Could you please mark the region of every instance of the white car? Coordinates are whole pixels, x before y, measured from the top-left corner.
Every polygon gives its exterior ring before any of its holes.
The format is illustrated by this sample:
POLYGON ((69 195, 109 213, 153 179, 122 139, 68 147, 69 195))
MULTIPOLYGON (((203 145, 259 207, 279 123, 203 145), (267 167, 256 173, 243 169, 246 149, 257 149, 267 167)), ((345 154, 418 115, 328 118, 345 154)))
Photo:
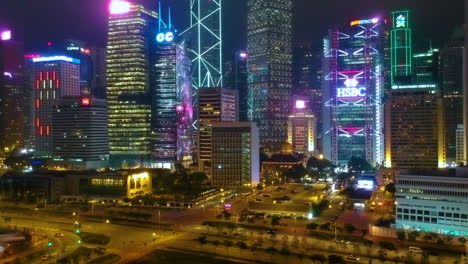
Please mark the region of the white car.
POLYGON ((346 256, 344 259, 345 261, 355 263, 359 262, 360 258, 352 255, 348 255, 350 256, 346 256))

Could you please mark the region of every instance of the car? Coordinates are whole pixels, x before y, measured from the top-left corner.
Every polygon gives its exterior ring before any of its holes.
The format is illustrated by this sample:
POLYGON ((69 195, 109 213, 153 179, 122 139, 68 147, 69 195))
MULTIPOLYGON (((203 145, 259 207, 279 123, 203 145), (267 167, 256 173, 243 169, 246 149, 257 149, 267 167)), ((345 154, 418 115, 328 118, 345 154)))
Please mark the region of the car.
POLYGON ((44 262, 50 259, 50 256, 49 255, 45 255, 41 257, 41 260, 44 262))
POLYGON ((254 199, 257 201, 262 201, 262 199, 258 198, 254 199))
POLYGON ((65 235, 62 233, 57 233, 53 236, 58 237, 62 237, 65 235))
POLYGON ((347 255, 349 256, 345 256, 344 259, 344 260, 348 262, 355 263, 359 262, 360 258, 352 255, 347 255))

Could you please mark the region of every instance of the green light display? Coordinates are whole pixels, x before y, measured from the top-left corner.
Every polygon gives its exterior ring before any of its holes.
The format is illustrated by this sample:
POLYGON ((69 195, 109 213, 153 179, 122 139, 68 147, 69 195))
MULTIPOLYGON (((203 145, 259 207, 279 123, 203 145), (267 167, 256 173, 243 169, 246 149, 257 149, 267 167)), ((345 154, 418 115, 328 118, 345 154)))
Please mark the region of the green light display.
POLYGON ((391 45, 390 43, 391 59, 391 84, 393 85, 398 78, 403 77, 411 76, 412 72, 412 30, 410 26, 410 15, 409 11, 396 11, 392 12, 393 22, 393 26, 390 33, 390 37, 391 45))

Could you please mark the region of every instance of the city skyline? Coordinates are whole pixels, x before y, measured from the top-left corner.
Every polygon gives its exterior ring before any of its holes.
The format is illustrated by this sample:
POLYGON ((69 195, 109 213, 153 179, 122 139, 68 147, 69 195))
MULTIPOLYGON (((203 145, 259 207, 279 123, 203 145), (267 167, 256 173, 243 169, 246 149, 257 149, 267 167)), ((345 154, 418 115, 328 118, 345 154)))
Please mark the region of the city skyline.
POLYGON ((73 3, 69 0, 6 0, 0 12, 0 263, 41 264, 103 263, 114 264, 193 264, 234 263, 303 264, 387 263, 468 264, 468 0, 464 4, 464 25, 461 0, 384 0, 371 2, 365 0, 80 0, 73 3))

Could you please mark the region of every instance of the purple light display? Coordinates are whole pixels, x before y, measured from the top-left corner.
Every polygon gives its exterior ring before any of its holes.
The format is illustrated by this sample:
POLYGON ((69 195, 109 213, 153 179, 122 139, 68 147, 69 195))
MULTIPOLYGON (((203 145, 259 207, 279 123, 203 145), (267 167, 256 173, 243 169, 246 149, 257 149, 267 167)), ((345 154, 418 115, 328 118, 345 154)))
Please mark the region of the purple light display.
POLYGON ((7 30, 9 31, 3 31, 1 34, 1 40, 6 41, 6 40, 10 40, 12 38, 12 34, 11 31, 7 30))
POLYGON ((111 14, 122 14, 127 13, 131 10, 130 9, 131 6, 129 2, 118 0, 113 0, 110 5, 110 7, 109 9, 111 14))
POLYGON ((177 144, 177 156, 178 160, 182 160, 186 157, 191 157, 192 143, 191 137, 192 133, 191 125, 193 121, 192 92, 191 75, 190 66, 191 64, 188 58, 187 50, 183 44, 178 44, 176 48, 177 49, 176 56, 176 72, 178 72, 177 80, 178 94, 178 99, 179 103, 176 107, 177 117, 177 133, 178 137, 177 144))

